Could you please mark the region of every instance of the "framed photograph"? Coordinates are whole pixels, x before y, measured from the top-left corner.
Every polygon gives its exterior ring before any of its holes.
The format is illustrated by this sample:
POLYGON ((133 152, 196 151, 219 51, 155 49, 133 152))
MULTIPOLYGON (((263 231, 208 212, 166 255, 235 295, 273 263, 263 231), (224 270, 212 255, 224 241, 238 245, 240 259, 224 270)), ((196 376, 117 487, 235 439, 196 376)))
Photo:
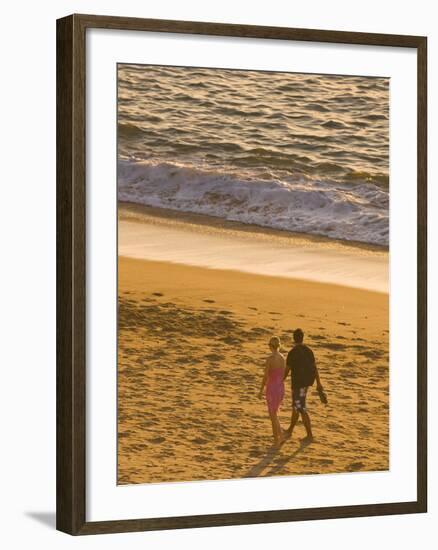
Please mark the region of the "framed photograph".
POLYGON ((75 535, 425 512, 427 508, 426 369, 427 58, 425 37, 83 15, 72 15, 57 21, 57 529, 75 535))

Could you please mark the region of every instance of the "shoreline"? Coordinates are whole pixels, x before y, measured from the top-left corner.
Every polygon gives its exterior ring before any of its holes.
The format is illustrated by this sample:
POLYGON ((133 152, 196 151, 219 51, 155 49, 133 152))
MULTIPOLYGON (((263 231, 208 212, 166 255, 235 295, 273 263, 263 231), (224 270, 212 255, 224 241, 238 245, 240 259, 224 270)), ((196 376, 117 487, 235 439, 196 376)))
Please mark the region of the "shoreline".
POLYGON ((118 254, 125 257, 157 261, 163 261, 207 268, 238 271, 255 274, 333 284, 343 287, 359 288, 387 294, 389 290, 389 252, 375 245, 355 244, 319 237, 242 224, 208 216, 155 208, 129 203, 119 202, 118 215, 118 254))
POLYGON ((169 223, 190 226, 202 226, 207 230, 212 229, 235 232, 243 235, 248 234, 262 238, 274 237, 286 241, 290 241, 342 247, 348 249, 358 249, 366 251, 385 254, 389 253, 389 246, 362 242, 363 241, 333 239, 325 236, 291 231, 235 221, 227 220, 221 217, 164 208, 147 206, 137 203, 118 200, 118 215, 119 219, 143 221, 143 222, 155 220, 162 223, 166 219, 169 223))

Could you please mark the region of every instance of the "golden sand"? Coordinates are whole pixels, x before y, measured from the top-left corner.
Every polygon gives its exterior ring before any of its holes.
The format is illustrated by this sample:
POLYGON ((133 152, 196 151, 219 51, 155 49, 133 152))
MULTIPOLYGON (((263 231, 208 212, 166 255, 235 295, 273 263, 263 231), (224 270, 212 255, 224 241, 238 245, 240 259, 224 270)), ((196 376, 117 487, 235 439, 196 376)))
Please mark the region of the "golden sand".
MULTIPOLYGON (((118 484, 126 484, 266 476, 385 470, 389 467, 389 445, 388 294, 328 284, 162 262, 119 257, 118 446, 118 484), (305 331, 305 341, 314 351, 329 404, 324 406, 313 389, 308 393, 308 406, 316 441, 306 446, 299 441, 306 434, 300 422, 292 437, 278 450, 273 449, 270 423, 265 402, 257 397, 263 372, 269 337, 274 334, 280 336, 285 352, 291 347, 291 330, 299 326, 305 331)), ((288 426, 291 410, 290 385, 287 381, 286 397, 279 415, 283 428, 288 426)))

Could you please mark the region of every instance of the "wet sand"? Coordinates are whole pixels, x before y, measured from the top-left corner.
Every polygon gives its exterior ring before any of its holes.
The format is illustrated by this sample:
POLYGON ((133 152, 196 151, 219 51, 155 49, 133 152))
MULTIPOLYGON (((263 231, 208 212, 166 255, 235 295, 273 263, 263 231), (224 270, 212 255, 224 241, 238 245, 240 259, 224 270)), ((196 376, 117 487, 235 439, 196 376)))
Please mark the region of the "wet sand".
POLYGON ((329 283, 384 292, 389 290, 388 250, 384 247, 352 242, 342 241, 245 224, 204 215, 147 207, 140 205, 118 202, 119 229, 118 236, 119 255, 134 258, 171 262, 209 268, 235 270, 249 273, 329 283))

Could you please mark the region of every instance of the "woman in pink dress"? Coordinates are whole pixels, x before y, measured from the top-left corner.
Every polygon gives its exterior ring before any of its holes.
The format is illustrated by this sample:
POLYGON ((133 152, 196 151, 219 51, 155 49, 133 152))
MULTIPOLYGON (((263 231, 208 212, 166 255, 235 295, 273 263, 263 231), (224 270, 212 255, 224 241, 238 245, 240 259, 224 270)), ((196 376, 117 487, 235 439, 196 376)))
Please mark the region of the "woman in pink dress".
POLYGON ((258 397, 262 398, 264 389, 266 385, 265 395, 272 426, 274 441, 276 445, 280 445, 284 440, 284 435, 277 416, 278 410, 284 397, 284 375, 286 364, 284 356, 279 352, 280 346, 280 341, 278 337, 272 337, 269 342, 269 346, 271 354, 267 359, 262 383, 258 397))

